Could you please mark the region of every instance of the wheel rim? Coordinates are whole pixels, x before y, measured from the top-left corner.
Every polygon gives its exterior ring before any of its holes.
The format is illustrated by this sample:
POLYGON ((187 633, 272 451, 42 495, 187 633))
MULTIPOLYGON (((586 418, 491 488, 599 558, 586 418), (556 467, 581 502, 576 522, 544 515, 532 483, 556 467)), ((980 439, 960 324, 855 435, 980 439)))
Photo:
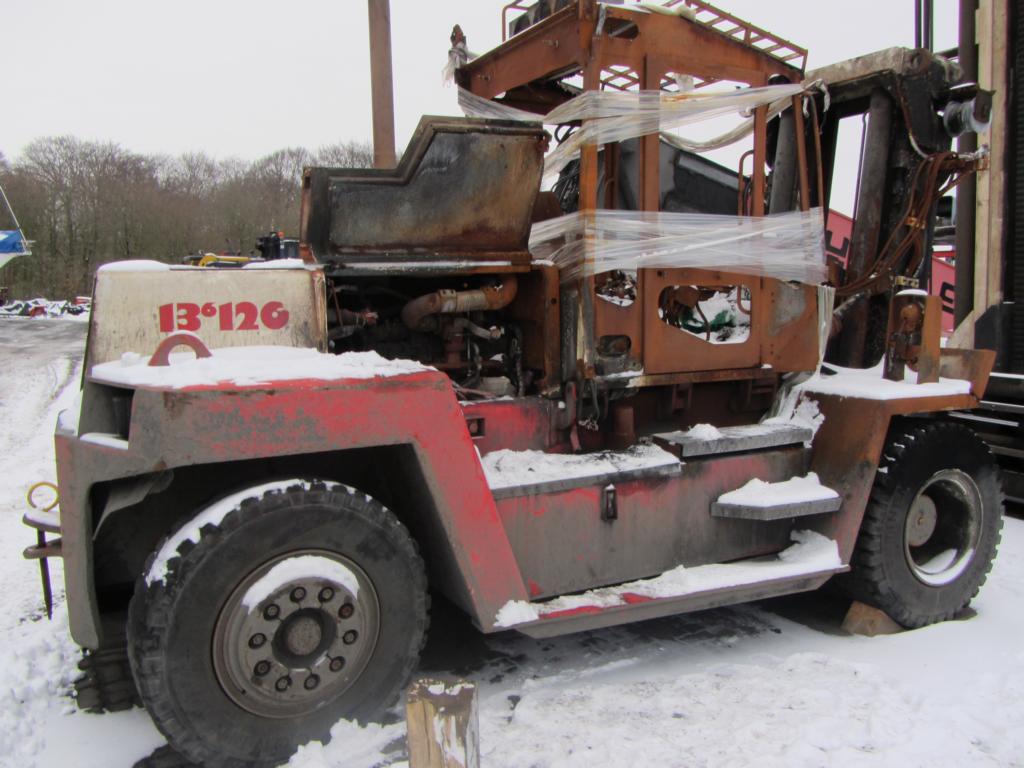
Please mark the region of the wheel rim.
POLYGON ((296 717, 310 712, 337 698, 357 680, 373 653, 379 632, 380 613, 377 594, 368 577, 355 563, 341 555, 325 550, 310 549, 285 553, 257 567, 240 582, 224 605, 215 625, 212 653, 215 672, 223 692, 237 705, 254 714, 274 718, 296 717))
POLYGON ((978 548, 984 511, 981 495, 976 483, 968 474, 958 469, 947 469, 934 474, 922 487, 911 504, 905 524, 904 547, 906 561, 915 578, 928 586, 942 586, 956 580, 967 568, 973 560, 978 548))

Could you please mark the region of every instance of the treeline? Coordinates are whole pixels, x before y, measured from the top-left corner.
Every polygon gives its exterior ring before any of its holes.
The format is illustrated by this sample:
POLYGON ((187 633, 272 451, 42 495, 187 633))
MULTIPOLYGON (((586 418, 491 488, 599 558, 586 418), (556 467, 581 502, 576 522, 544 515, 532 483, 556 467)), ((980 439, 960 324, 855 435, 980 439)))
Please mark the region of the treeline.
MULTIPOLYGON (((9 161, 0 152, 0 180, 27 239, 34 241, 32 256, 15 259, 0 271, 0 285, 9 287, 11 298, 66 298, 90 292, 93 273, 104 262, 127 259, 151 259, 178 264, 188 253, 229 251, 249 254, 257 237, 273 229, 284 230, 289 237, 298 235, 301 172, 304 166, 371 167, 373 151, 368 144, 351 142, 328 145, 314 152, 301 148, 282 149, 250 163, 237 159, 218 160, 198 151, 175 157, 138 154, 113 143, 100 143, 64 136, 38 139, 27 146, 22 155, 9 161)), ((0 229, 9 226, 0 210, 0 229)))

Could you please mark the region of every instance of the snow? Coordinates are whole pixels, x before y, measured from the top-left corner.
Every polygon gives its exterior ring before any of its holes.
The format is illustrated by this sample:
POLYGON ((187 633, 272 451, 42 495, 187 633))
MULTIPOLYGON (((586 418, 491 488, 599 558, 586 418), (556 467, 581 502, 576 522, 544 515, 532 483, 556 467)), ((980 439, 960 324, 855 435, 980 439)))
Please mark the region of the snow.
POLYGON ((197 359, 192 352, 171 353, 169 366, 148 366, 149 359, 132 352, 125 353, 121 359, 92 366, 90 376, 93 380, 118 386, 171 388, 176 389, 193 386, 213 385, 230 382, 242 386, 301 379, 334 380, 397 376, 433 370, 414 361, 386 359, 374 352, 349 352, 339 355, 322 353, 312 349, 277 346, 247 346, 213 349, 211 357, 197 359))
POLYGON ((242 599, 242 604, 245 609, 251 611, 271 595, 289 583, 301 580, 314 579, 343 586, 354 598, 358 596, 359 586, 357 576, 342 563, 326 557, 313 555, 303 555, 285 560, 275 565, 263 576, 247 589, 242 599))
MULTIPOLYGON (((846 603, 826 591, 536 641, 513 631, 482 637, 459 612, 434 603, 430 638, 418 675, 462 677, 478 685, 481 763, 489 768, 619 768, 623 766, 710 768, 761 766, 768 768, 1010 767, 1024 765, 1024 650, 1024 520, 1006 519, 1000 555, 985 586, 964 618, 909 632, 872 638, 849 636, 838 629, 846 603)), ((0 761, 2 768, 107 768, 131 765, 165 742, 143 709, 99 715, 76 712, 68 693, 79 655, 68 635, 61 562, 52 560, 56 605, 52 623, 42 615, 37 563, 21 560, 21 549, 34 542, 36 533, 21 524, 26 488, 36 480, 54 478, 52 427, 76 393, 85 326, 62 320, 6 323, 0 342, 0 420, 0 580, 5 610, 0 616, 0 761)), ((343 720, 333 727, 330 744, 306 744, 288 763, 289 768, 406 768, 403 722, 363 728, 343 720)))
MULTIPOLYGON (((169 271, 173 265, 152 260, 139 260, 125 260, 107 263, 99 267, 97 271, 106 273, 115 272, 138 272, 169 271)), ((184 266, 176 267, 184 270, 192 267, 184 266)))
POLYGON ((69 399, 67 407, 60 411, 58 415, 57 425, 60 430, 72 434, 77 434, 78 430, 82 399, 82 390, 77 388, 69 399))
POLYGON ((104 433, 85 433, 79 437, 82 441, 106 447, 115 448, 121 450, 128 450, 129 446, 129 441, 117 435, 104 433))
POLYGON ((724 494, 718 498, 718 503, 762 507, 775 506, 838 498, 838 493, 832 489, 822 485, 816 473, 812 472, 803 477, 794 477, 784 481, 771 483, 754 478, 738 489, 724 494))
POLYGON ((761 421, 764 425, 790 424, 810 429, 813 437, 824 422, 825 418, 821 412, 817 401, 809 397, 798 386, 788 389, 778 409, 779 414, 761 421))
POLYGON ((916 383, 916 373, 907 369, 904 382, 890 381, 882 376, 882 363, 870 369, 859 369, 845 368, 829 364, 825 367, 836 372, 832 375, 826 376, 818 373, 796 388, 800 392, 823 394, 877 400, 886 400, 904 398, 916 398, 962 394, 970 394, 970 382, 965 380, 941 378, 939 382, 920 384, 916 383))
POLYGON ((261 262, 251 262, 244 265, 241 269, 250 270, 255 270, 260 269, 264 270, 285 269, 304 269, 308 266, 316 268, 316 265, 308 265, 301 259, 293 258, 291 259, 277 259, 261 262))
POLYGON ((719 429, 708 423, 702 423, 694 426, 684 432, 684 435, 698 440, 707 441, 720 439, 724 436, 719 429))
POLYGON ((198 543, 203 527, 209 525, 218 526, 225 516, 237 507, 244 500, 250 498, 260 498, 267 493, 274 491, 282 491, 297 485, 308 489, 310 484, 300 479, 290 479, 266 483, 248 488, 225 497, 206 507, 165 540, 153 561, 147 574, 146 579, 148 585, 161 582, 166 578, 168 562, 177 556, 179 546, 187 541, 198 543))
POLYGON ((508 601, 496 615, 496 627, 510 627, 561 612, 585 607, 608 608, 628 605, 627 595, 637 595, 651 599, 672 598, 716 589, 745 585, 763 581, 838 568, 842 565, 835 542, 818 533, 810 531, 793 531, 791 535, 795 543, 774 558, 739 561, 733 563, 704 565, 690 568, 679 566, 656 577, 587 591, 581 594, 563 596, 540 603, 527 603, 523 601, 508 601))
POLYGON ((631 306, 635 303, 635 299, 631 298, 608 295, 598 292, 596 294, 599 299, 617 306, 623 307, 627 307, 631 306))
POLYGON ((490 452, 483 457, 482 463, 487 480, 492 490, 550 481, 594 477, 618 472, 675 465, 679 464, 678 458, 657 446, 640 444, 621 452, 606 451, 584 454, 557 454, 534 450, 517 451, 505 449, 490 452))

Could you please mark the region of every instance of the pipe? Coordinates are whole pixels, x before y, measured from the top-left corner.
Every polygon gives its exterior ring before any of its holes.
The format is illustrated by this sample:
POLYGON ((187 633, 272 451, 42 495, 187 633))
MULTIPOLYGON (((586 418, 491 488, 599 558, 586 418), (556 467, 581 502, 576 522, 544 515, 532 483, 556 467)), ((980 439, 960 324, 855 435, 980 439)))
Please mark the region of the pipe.
POLYGON ((374 168, 393 168, 396 164, 390 17, 389 0, 368 0, 373 127, 374 168))
POLYGON ((497 310, 508 306, 515 298, 517 291, 517 279, 515 275, 509 275, 496 286, 490 286, 478 289, 462 291, 444 289, 412 299, 403 308, 401 314, 403 323, 412 330, 422 332, 431 332, 437 329, 435 314, 457 314, 480 310, 497 310))

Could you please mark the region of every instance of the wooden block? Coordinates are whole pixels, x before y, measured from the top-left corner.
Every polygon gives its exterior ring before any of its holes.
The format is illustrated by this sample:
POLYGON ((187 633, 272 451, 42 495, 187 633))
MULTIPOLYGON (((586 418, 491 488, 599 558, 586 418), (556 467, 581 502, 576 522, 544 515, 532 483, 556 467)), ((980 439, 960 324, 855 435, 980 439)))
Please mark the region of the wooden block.
POLYGON ((854 601, 847 613, 842 625, 842 629, 850 633, 871 637, 878 635, 894 634, 904 631, 903 627, 896 622, 883 611, 858 601, 854 601))
POLYGON ((479 739, 476 685, 463 681, 449 681, 427 678, 422 678, 413 682, 408 691, 406 704, 409 768, 479 768, 479 739))

